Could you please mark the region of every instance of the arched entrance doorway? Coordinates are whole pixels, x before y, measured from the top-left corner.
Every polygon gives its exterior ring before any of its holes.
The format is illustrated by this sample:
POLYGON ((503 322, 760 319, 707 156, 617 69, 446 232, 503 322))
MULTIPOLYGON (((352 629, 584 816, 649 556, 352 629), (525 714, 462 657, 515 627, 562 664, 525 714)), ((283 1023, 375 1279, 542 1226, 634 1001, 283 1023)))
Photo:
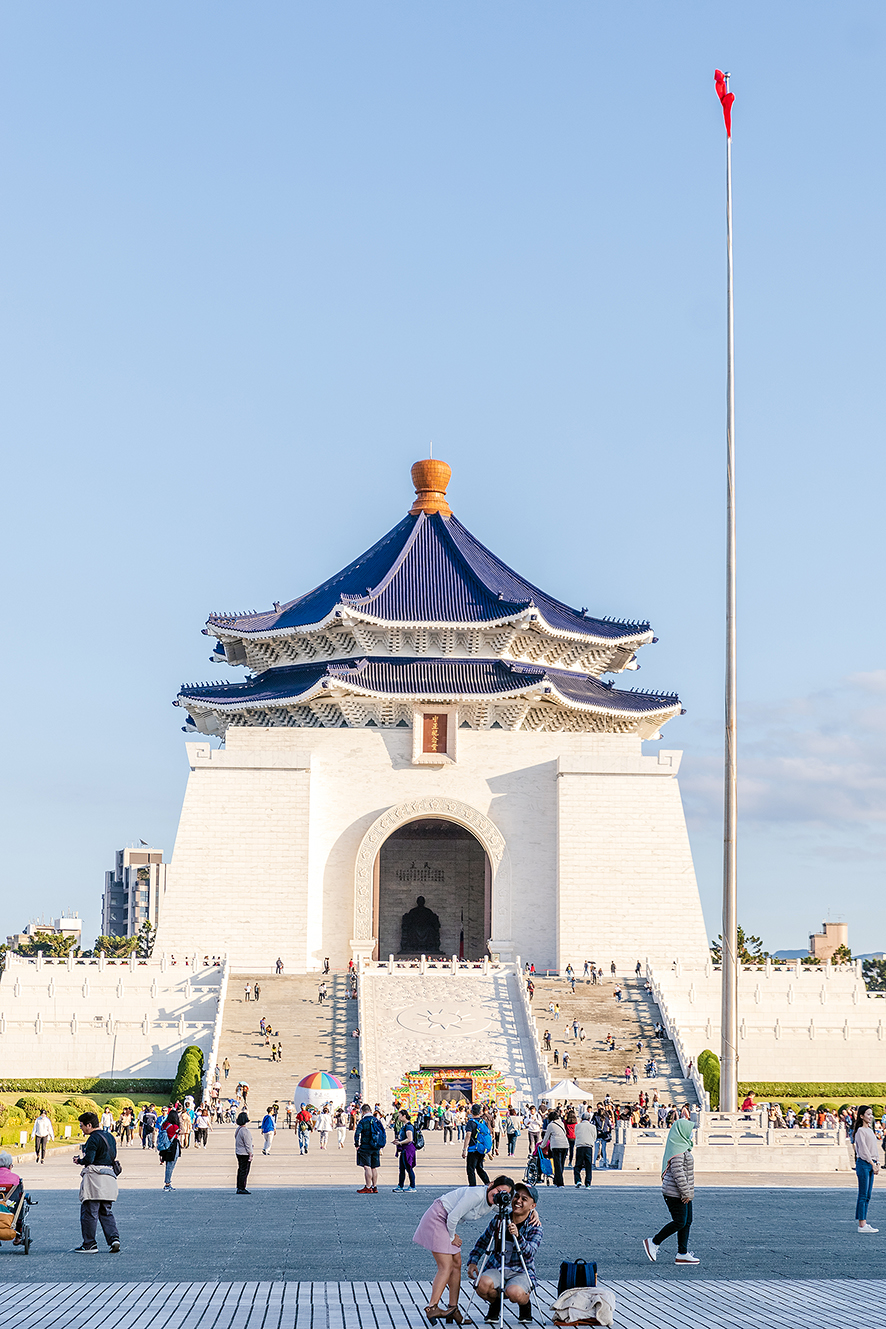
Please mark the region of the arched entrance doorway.
POLYGON ((393 832, 381 846, 376 860, 374 914, 378 956, 406 958, 424 953, 478 959, 487 953, 486 941, 491 935, 491 869, 483 844, 463 825, 438 817, 412 819, 393 832))

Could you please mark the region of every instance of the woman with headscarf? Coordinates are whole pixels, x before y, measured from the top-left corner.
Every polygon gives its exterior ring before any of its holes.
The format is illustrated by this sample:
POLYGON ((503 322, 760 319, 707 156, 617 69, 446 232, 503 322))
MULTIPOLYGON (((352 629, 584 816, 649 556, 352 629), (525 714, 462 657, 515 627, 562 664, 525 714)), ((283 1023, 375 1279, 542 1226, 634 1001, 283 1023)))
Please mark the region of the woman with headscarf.
POLYGON ((697 1265, 701 1262, 688 1248, 689 1231, 693 1220, 693 1203, 694 1191, 693 1130, 691 1121, 679 1117, 670 1127, 662 1163, 662 1193, 672 1219, 653 1237, 644 1239, 643 1245, 649 1260, 656 1261, 660 1245, 671 1235, 677 1233, 678 1247, 675 1263, 679 1265, 697 1265))

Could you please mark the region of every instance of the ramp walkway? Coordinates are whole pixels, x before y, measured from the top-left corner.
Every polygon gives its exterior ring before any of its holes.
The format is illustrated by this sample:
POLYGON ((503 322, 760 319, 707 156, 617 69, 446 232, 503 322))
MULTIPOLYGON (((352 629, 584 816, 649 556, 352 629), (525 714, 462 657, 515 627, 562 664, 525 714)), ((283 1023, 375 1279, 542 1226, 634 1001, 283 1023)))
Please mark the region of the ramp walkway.
POLYGON ((546 1087, 519 987, 520 977, 503 966, 483 972, 476 968, 452 969, 448 964, 428 966, 424 972, 417 966, 372 963, 361 969, 359 1003, 365 1099, 390 1105, 392 1093, 404 1074, 424 1066, 451 1067, 490 1065, 512 1083, 524 1102, 536 1101, 546 1087))

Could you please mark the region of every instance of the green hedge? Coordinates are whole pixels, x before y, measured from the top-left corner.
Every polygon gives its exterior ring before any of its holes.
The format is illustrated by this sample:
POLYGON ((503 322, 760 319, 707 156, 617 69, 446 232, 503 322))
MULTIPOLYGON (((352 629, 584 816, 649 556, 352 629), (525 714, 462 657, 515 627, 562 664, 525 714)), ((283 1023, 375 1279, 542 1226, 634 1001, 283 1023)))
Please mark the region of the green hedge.
POLYGON ((51 1093, 143 1094, 169 1095, 172 1084, 171 1080, 137 1079, 122 1079, 106 1080, 94 1077, 79 1079, 0 1079, 0 1093, 51 1093))
POLYGON ((189 1094, 198 1102, 202 1100, 201 1087, 204 1057, 202 1049, 196 1045, 190 1045, 183 1051, 178 1068, 176 1078, 172 1085, 171 1096, 174 1101, 179 1101, 189 1094))
MULTIPOLYGON (((767 1100, 800 1099, 817 1102, 826 1099, 855 1102, 881 1101, 886 1095, 886 1082, 855 1083, 827 1082, 748 1082, 739 1084, 739 1097, 743 1098, 749 1093, 753 1093, 756 1098, 767 1100)), ((701 1070, 701 1055, 698 1063, 701 1070)))

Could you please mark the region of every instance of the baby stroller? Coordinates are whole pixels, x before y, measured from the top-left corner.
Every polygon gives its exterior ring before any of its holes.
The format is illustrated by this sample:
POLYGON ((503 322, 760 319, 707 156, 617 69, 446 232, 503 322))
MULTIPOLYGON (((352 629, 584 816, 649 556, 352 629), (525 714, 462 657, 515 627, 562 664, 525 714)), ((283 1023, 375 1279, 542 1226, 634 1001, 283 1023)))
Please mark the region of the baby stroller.
POLYGON ((541 1152, 540 1146, 536 1146, 528 1160, 523 1178, 525 1182, 536 1186, 540 1184, 551 1185, 553 1176, 553 1162, 541 1152))
POLYGON ((26 1220, 29 1208, 37 1203, 29 1194, 25 1193, 23 1183, 19 1182, 0 1197, 0 1242, 10 1241, 23 1248, 25 1255, 29 1254, 31 1243, 30 1227, 26 1220))

